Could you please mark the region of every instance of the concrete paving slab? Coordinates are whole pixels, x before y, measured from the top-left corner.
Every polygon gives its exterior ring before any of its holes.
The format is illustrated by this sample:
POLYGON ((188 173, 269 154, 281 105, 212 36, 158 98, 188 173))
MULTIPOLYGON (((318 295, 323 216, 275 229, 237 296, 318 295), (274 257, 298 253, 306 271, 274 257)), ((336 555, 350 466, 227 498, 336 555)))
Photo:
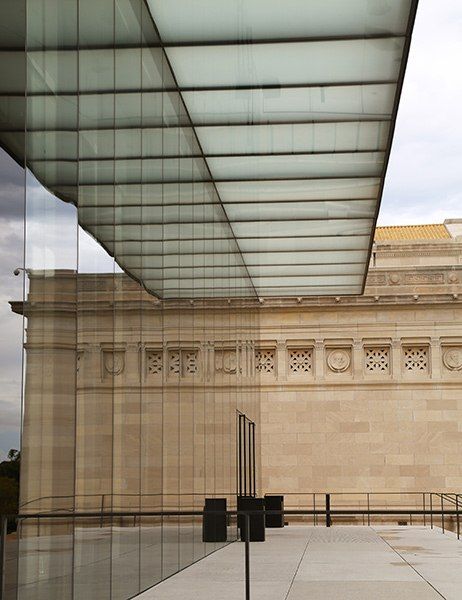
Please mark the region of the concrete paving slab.
MULTIPOLYGON (((421 527, 382 527, 341 526, 329 528, 299 525, 277 530, 267 530, 267 542, 251 544, 251 600, 390 600, 460 600, 462 596, 462 543, 451 534, 442 534, 440 530, 421 527)), ((245 596, 244 581, 244 543, 231 544, 140 595, 138 600, 243 600, 245 596)))
POLYGON ((441 600, 441 596, 424 582, 387 582, 379 581, 344 582, 340 585, 335 582, 295 582, 291 590, 287 600, 405 600, 441 600))

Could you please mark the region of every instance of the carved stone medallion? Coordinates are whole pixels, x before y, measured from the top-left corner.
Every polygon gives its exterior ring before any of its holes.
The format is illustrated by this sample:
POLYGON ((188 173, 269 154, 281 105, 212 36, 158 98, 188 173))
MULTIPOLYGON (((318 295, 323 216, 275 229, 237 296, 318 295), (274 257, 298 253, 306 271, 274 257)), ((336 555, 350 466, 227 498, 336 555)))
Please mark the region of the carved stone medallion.
POLYGON ((347 370, 350 365, 351 360, 350 355, 348 351, 344 349, 337 349, 329 352, 327 359, 327 363, 330 369, 335 372, 343 372, 347 370))
POLYGON ((104 352, 104 368, 108 373, 117 375, 123 372, 124 366, 124 356, 122 352, 104 352))
POLYGON ((452 371, 458 371, 462 369, 462 348, 451 348, 445 350, 443 356, 443 361, 446 368, 452 371))

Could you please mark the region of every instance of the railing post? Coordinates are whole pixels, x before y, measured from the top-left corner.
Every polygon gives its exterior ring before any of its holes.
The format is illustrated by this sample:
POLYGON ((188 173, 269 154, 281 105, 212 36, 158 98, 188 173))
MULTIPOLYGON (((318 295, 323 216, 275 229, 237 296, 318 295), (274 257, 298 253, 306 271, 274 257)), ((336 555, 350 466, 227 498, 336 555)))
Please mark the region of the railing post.
POLYGON ((442 494, 440 495, 441 501, 441 514, 442 530, 443 534, 445 532, 444 521, 444 509, 443 500, 443 496, 442 494))
POLYGON ((331 527, 331 523, 332 523, 330 511, 331 507, 330 502, 330 494, 326 494, 325 499, 326 519, 326 527, 331 527))
POLYGON ((100 528, 103 528, 104 520, 104 500, 105 496, 103 493, 101 496, 101 505, 100 510, 101 514, 100 519, 100 528))
POLYGON ((434 493, 430 492, 430 517, 431 529, 433 529, 433 502, 432 500, 433 494, 434 493))
POLYGON ((5 582, 6 576, 5 572, 6 564, 6 546, 7 526, 8 520, 6 516, 2 515, 0 517, 0 600, 4 600, 5 596, 5 582))
POLYGON ((245 515, 245 599, 250 600, 250 516, 248 512, 245 515))
POLYGON ((456 520, 457 534, 457 538, 460 539, 460 528, 459 513, 459 509, 458 494, 455 495, 456 507, 456 520))

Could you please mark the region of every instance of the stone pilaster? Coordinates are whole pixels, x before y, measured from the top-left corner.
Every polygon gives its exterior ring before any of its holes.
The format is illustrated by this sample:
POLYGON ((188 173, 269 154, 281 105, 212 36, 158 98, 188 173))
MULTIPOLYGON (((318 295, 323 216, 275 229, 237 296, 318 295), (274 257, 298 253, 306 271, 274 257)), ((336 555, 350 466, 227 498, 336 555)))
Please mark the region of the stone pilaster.
POLYGON ((430 364, 431 372, 430 377, 433 379, 440 379, 441 377, 442 360, 441 355, 441 350, 440 339, 437 337, 432 337, 430 343, 430 364))
POLYGON ((285 340, 279 340, 276 344, 276 371, 275 375, 277 379, 283 381, 287 380, 288 369, 287 362, 287 348, 285 340))
POLYGON ((401 340, 393 339, 391 345, 390 351, 391 353, 390 362, 392 379, 396 379, 397 380, 401 378, 401 340))
POLYGON ((325 358, 324 354, 325 350, 323 340, 315 340, 314 347, 314 358, 313 362, 314 366, 314 375, 316 378, 321 380, 325 378, 325 369, 324 364, 325 358))

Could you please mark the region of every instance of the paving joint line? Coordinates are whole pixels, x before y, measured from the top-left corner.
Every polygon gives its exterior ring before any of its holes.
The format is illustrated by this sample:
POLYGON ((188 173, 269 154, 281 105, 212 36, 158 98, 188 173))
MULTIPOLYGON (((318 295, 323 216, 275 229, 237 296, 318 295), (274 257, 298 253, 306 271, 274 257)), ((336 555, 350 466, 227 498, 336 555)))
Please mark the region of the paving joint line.
POLYGON ((284 600, 288 600, 289 595, 293 586, 295 579, 299 571, 301 564, 302 563, 305 556, 312 537, 314 533, 314 529, 313 529, 308 539, 301 557, 298 563, 294 574, 290 582, 288 590, 284 598, 284 600))

